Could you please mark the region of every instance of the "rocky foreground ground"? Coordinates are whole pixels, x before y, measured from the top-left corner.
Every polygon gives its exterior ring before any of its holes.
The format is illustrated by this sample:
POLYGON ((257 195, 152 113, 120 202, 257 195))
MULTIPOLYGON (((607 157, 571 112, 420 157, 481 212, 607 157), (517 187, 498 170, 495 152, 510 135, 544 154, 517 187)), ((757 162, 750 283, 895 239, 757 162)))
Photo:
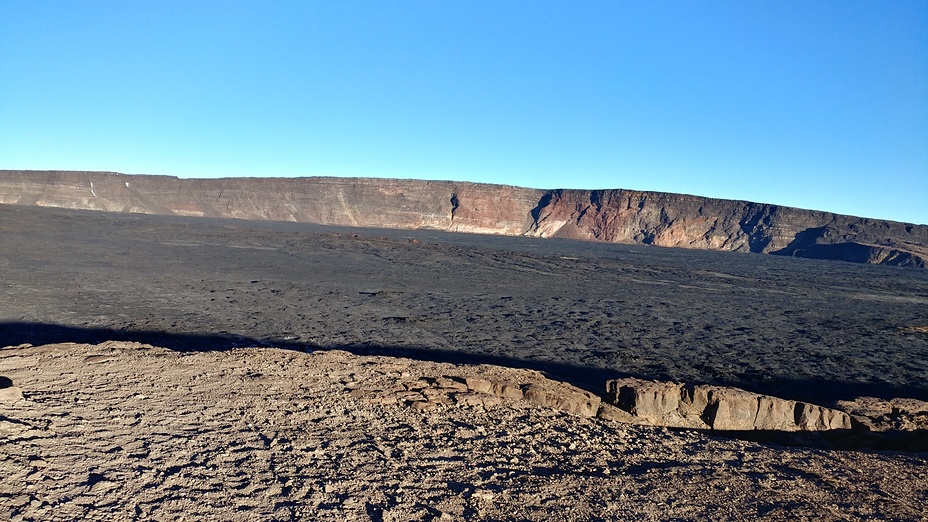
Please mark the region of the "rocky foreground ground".
POLYGON ((0 515, 14 520, 482 520, 856 520, 925 520, 928 501, 928 454, 810 449, 748 442, 702 432, 642 426, 570 413, 521 398, 508 398, 502 389, 477 391, 473 383, 513 383, 555 395, 578 393, 576 388, 548 379, 537 371, 480 364, 452 364, 383 356, 361 356, 338 350, 307 352, 269 348, 241 348, 186 353, 130 342, 7 347, 0 351, 0 515))

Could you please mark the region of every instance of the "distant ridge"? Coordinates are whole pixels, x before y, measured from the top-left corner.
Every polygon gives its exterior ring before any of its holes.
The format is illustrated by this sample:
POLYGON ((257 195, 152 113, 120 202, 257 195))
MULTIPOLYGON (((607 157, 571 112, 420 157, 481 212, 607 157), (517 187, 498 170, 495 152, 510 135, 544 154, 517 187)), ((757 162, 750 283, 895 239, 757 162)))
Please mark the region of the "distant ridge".
POLYGON ((408 229, 431 229, 486 234, 556 237, 700 249, 760 253, 924 268, 928 262, 928 226, 857 217, 774 205, 666 193, 623 190, 546 190, 463 182, 329 177, 184 179, 169 176, 133 175, 105 172, 0 170, 0 204, 53 207, 117 212, 306 222, 320 224, 408 229))

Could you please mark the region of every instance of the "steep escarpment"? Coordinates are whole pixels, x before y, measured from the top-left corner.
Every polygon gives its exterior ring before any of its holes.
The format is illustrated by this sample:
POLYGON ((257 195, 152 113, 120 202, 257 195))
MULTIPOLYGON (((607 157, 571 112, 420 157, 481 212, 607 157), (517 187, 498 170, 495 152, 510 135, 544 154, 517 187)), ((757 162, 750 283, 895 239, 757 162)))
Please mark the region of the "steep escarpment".
POLYGON ((862 218, 774 205, 673 194, 620 190, 585 191, 575 190, 558 190, 547 193, 533 213, 533 225, 526 234, 542 237, 566 237, 614 242, 651 244, 660 246, 761 253, 871 263, 924 267, 928 258, 928 226, 862 218))
POLYGON ((0 203, 120 212, 305 222, 334 225, 413 229, 431 229, 475 233, 569 238, 702 249, 761 253, 918 267, 928 265, 928 226, 853 217, 774 205, 674 194, 621 190, 546 190, 463 182, 357 178, 257 178, 183 179, 167 176, 131 175, 105 172, 33 171, 0 171, 0 203))

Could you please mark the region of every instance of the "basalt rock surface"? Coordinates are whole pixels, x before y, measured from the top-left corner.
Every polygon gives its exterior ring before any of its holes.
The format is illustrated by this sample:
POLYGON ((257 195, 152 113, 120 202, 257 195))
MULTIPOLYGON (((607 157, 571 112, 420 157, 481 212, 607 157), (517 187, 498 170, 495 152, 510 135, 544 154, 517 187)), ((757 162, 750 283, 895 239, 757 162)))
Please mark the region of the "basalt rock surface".
POLYGON ((676 194, 622 190, 545 190, 464 182, 355 178, 262 178, 182 179, 168 176, 126 175, 108 172, 32 171, 0 170, 0 203, 118 212, 304 222, 318 224, 407 229, 431 229, 473 233, 557 237, 674 247, 759 253, 917 267, 928 265, 928 226, 856 217, 773 205, 676 194))

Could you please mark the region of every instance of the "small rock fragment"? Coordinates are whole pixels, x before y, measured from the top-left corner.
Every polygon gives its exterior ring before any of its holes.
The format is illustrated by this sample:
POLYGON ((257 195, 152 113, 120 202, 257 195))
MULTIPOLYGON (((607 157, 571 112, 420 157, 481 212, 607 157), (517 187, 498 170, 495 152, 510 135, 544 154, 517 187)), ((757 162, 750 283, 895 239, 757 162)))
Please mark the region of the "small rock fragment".
POLYGON ((23 393, 21 388, 13 386, 0 389, 0 403, 12 404, 24 398, 23 393))

